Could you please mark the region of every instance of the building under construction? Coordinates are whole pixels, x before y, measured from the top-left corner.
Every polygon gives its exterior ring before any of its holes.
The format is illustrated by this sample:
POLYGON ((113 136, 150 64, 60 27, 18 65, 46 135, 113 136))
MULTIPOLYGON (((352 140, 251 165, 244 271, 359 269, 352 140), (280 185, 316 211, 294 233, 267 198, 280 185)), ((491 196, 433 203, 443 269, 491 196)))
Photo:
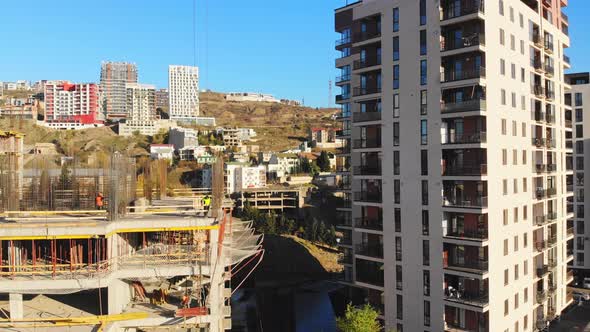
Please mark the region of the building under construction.
POLYGON ((132 160, 117 154, 102 158, 79 161, 73 158, 23 160, 19 163, 6 161, 8 154, 0 152, 0 220, 0 293, 5 295, 5 301, 0 303, 0 330, 32 331, 224 331, 231 328, 230 296, 239 286, 231 288, 232 271, 253 269, 262 258, 261 236, 255 235, 250 222, 231 218, 233 203, 223 195, 223 165, 214 165, 213 192, 184 195, 181 199, 136 197, 138 168, 132 160))

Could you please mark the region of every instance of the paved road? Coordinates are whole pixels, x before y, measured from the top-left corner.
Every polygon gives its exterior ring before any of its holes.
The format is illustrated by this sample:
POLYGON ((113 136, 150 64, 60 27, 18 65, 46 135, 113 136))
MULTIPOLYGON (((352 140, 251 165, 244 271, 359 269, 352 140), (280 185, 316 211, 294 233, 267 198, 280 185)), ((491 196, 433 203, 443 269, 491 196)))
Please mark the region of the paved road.
POLYGON ((587 302, 581 306, 575 305, 575 307, 562 316, 560 322, 550 327, 549 332, 590 332, 590 303, 587 302))

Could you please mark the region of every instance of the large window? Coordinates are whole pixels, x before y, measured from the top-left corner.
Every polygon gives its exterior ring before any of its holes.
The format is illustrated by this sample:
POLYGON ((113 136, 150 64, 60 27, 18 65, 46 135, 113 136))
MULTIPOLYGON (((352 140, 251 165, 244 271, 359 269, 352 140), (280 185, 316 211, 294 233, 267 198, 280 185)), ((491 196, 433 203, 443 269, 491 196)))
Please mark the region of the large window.
POLYGON ((400 175, 400 151, 394 151, 394 169, 393 171, 394 175, 400 175))
POLYGON ((402 259, 402 238, 398 236, 397 238, 396 236, 395 247, 395 256, 397 261, 401 261, 402 259))
POLYGON ((427 20, 426 11, 426 0, 420 0, 419 6, 420 16, 420 25, 426 25, 427 20))
POLYGON ((426 85, 427 83, 427 60, 421 60, 420 65, 420 84, 422 85, 426 85))
POLYGON ((429 266, 430 264, 430 259, 429 244, 429 240, 423 240, 423 265, 425 266, 429 266))
POLYGON ((396 295, 396 315, 397 319, 402 320, 403 320, 403 300, 402 295, 398 295, 400 294, 396 295))
POLYGON ((399 208, 395 208, 394 211, 394 228, 395 232, 401 232, 401 209, 399 208))
POLYGON ((420 128, 421 138, 421 144, 424 145, 428 144, 428 135, 427 120, 421 120, 420 128))
POLYGON ((430 274, 429 270, 424 270, 423 273, 423 279, 424 295, 426 296, 430 296, 430 274))
POLYGON ((393 38, 393 59, 394 61, 398 61, 400 58, 400 51, 399 38, 400 37, 396 36, 394 37, 393 38))
POLYGON ((428 175, 428 151, 426 150, 421 150, 421 175, 424 176, 428 175))
POLYGON ((420 33, 420 55, 426 55, 427 53, 427 43, 426 30, 421 30, 420 33))
POLYGON ((420 93, 420 114, 422 115, 426 115, 427 113, 427 90, 421 90, 420 93))
POLYGON ((400 180, 394 180, 394 203, 399 204, 400 204, 401 200, 400 185, 400 180))
POLYGON ((397 7, 393 9, 393 31, 395 32, 399 31, 399 7, 398 9, 397 7))
POLYGON ((393 117, 396 118, 400 116, 400 98, 399 94, 394 94, 393 99, 393 117))
POLYGON ((393 142, 394 146, 399 146, 400 142, 400 133, 399 122, 394 122, 393 125, 393 142))
POLYGON ((403 279, 402 266, 398 265, 396 265, 396 281, 395 279, 396 285, 396 289, 398 290, 402 290, 403 288, 403 279))
POLYGON ((393 88, 395 89, 399 89, 400 85, 400 80, 399 65, 394 65, 393 72, 393 88))
POLYGON ((583 106, 583 97, 582 93, 575 93, 575 106, 583 106))
POLYGON ((428 186, 428 180, 422 180, 421 183, 422 190, 421 194, 422 200, 422 205, 428 205, 428 193, 429 195, 428 186))
POLYGON ((429 213, 427 210, 423 210, 422 213, 422 233, 424 236, 428 236, 429 234, 429 213))
POLYGON ((424 325, 426 326, 430 326, 430 302, 426 300, 424 302, 424 325))

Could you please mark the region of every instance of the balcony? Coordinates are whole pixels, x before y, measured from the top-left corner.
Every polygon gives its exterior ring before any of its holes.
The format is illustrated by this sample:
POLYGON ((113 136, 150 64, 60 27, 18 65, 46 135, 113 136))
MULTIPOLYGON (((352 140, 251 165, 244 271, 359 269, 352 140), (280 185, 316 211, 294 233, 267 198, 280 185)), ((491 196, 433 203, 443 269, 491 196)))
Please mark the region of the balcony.
POLYGON ((480 99, 465 100, 457 102, 441 102, 441 113, 467 112, 470 111, 486 111, 486 102, 485 98, 478 98, 480 99))
POLYGON ((569 229, 568 227, 566 233, 568 238, 569 237, 576 235, 575 234, 575 232, 574 227, 569 227, 569 229))
POLYGON ((535 194, 534 198, 539 199, 544 199, 547 195, 547 190, 542 187, 537 187, 535 190, 534 194, 535 194))
POLYGON ((485 33, 472 33, 457 39, 452 38, 452 36, 445 36, 445 40, 441 42, 440 47, 441 45, 441 52, 443 52, 460 49, 476 46, 485 46, 485 33))
POLYGON ((546 143, 545 138, 539 137, 541 138, 535 137, 534 136, 531 140, 533 146, 538 148, 542 148, 544 147, 546 143))
POLYGON ((544 42, 537 28, 533 32, 532 40, 534 45, 539 48, 543 48, 544 46, 544 42))
POLYGON ((450 196, 445 195, 443 202, 443 206, 447 207, 470 208, 487 208, 487 196, 480 196, 476 195, 470 196, 460 196, 456 197, 449 195, 450 196))
POLYGON ((358 70, 370 67, 382 65, 381 57, 374 57, 372 58, 368 58, 359 60, 355 60, 353 63, 353 70, 358 70))
POLYGON ((379 137, 380 138, 375 138, 357 139, 353 140, 353 148, 356 149, 363 149, 380 148, 381 146, 381 138, 379 137))
POLYGON ((337 48, 351 43, 351 39, 349 35, 348 37, 344 37, 335 41, 335 45, 337 48))
POLYGON ((380 121, 382 117, 381 112, 375 112, 354 112, 353 115, 353 122, 357 123, 361 122, 380 121))
POLYGON ((380 163, 379 164, 373 165, 369 165, 357 166, 353 167, 353 174, 356 176, 380 176, 382 175, 382 171, 380 163))
POLYGON ((477 163, 464 163, 459 165, 457 164, 451 164, 443 168, 443 176, 482 176, 487 175, 487 164, 477 163))
POLYGON ((356 246, 355 253, 355 255, 360 255, 379 259, 383 259, 383 245, 381 244, 370 244, 364 243, 356 246))
POLYGON ((352 219, 350 215, 350 213, 346 213, 340 212, 340 214, 336 219, 336 226, 348 227, 352 227, 352 219))
POLYGON ((539 304, 543 304, 547 299, 548 295, 546 291, 541 291, 537 290, 535 298, 537 303, 539 304))
POLYGON ((366 95, 375 94, 381 93, 381 87, 377 86, 373 86, 375 87, 355 87, 353 90, 353 96, 357 97, 366 95))
POLYGON ((378 231, 382 231, 383 229, 383 221, 381 218, 369 217, 365 217, 367 216, 363 217, 355 218, 355 227, 361 229, 373 230, 378 231))
POLYGON ((557 189, 553 187, 552 188, 548 188, 546 191, 546 195, 549 197, 552 197, 556 195, 557 193, 557 189))
POLYGON ((359 192, 354 192, 354 200, 355 202, 376 203, 382 203, 382 194, 383 193, 379 192, 357 191, 359 192))
POLYGON ((462 70, 444 70, 441 74, 441 83, 446 83, 459 81, 463 80, 474 79, 480 79, 486 77, 486 72, 485 67, 481 66, 482 67, 462 70))
POLYGON ((540 110, 534 110, 533 112, 534 120, 537 122, 544 122, 546 120, 545 115, 545 113, 540 110))
POLYGON ((536 272, 536 277, 538 278, 542 278, 544 277, 550 272, 549 269, 548 265, 544 265, 540 267, 537 267, 536 272))
POLYGON ((484 13, 484 0, 472 0, 470 1, 447 1, 441 4, 442 9, 441 16, 441 21, 444 21, 460 17, 478 13, 484 13))
POLYGON ((540 98, 544 98, 546 94, 545 93, 545 89, 543 86, 539 85, 532 85, 531 87, 531 91, 536 97, 540 98))
POLYGON ((552 77, 554 75, 555 71, 554 67, 552 65, 545 63, 544 66, 544 70, 546 75, 552 77))
POLYGON ((563 56, 563 60, 565 64, 570 65, 571 62, 570 57, 564 54, 563 56))
POLYGON ((348 75, 344 75, 336 77, 335 84, 340 84, 345 82, 350 81, 351 77, 351 76, 349 73, 348 75))
POLYGON ((351 98, 349 94, 339 94, 341 95, 336 95, 335 98, 336 103, 344 102, 345 101, 351 98))
POLYGON ((359 32, 354 35, 354 43, 359 43, 372 39, 381 37, 381 32, 377 30, 373 31, 367 31, 359 32))
POLYGON ((344 254, 338 257, 338 263, 344 265, 352 265, 353 263, 352 264, 353 259, 352 255, 348 254, 344 254))
POLYGON ((541 60, 537 58, 535 59, 531 59, 531 65, 536 71, 540 72, 544 71, 543 64, 541 60))
POLYGON ((487 260, 480 260, 477 259, 473 260, 465 260, 461 262, 456 261, 454 262, 443 262, 443 268, 448 269, 457 269, 472 270, 478 273, 482 274, 487 272, 489 268, 487 260))
POLYGON ((476 132, 450 133, 442 137, 442 145, 455 144, 481 144, 487 142, 487 136, 485 131, 480 131, 476 132))
POLYGON ((356 259, 356 281, 359 282, 374 285, 379 287, 383 287, 384 283, 383 264, 366 260, 356 259))
MULTIPOLYGON (((486 307, 489 303, 489 296, 487 292, 474 289, 469 290, 461 289, 465 283, 470 284, 474 283, 470 280, 465 280, 462 278, 457 278, 458 281, 450 281, 448 277, 446 279, 448 287, 444 291, 444 297, 446 301, 458 303, 466 305, 481 307, 486 307)), ((485 288, 487 288, 487 281, 486 283, 485 288)), ((477 287, 477 285, 474 285, 473 288, 477 287)))
POLYGON ((554 49, 554 45, 553 42, 546 40, 545 40, 544 44, 544 48, 546 52, 552 54, 554 49))
POLYGON ((469 240, 484 241, 488 239, 488 233, 487 228, 477 228, 479 229, 468 230, 470 229, 455 230, 451 230, 446 233, 443 237, 455 238, 463 240, 469 240))

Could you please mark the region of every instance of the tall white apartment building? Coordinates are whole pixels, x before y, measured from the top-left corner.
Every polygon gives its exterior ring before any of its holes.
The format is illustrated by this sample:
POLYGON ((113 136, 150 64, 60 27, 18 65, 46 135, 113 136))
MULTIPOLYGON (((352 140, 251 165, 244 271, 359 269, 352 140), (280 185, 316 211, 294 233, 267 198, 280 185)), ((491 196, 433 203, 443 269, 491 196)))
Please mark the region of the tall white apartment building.
POLYGON ((169 113, 172 120, 190 121, 199 116, 199 74, 198 67, 173 65, 169 65, 169 113))
POLYGON ((346 142, 340 151, 337 169, 344 178, 340 184, 344 202, 339 211, 345 282, 364 291, 364 299, 379 310, 386 328, 398 331, 530 331, 543 328, 573 301, 565 286, 574 279, 566 264, 572 260, 571 212, 566 202, 574 195, 567 185, 574 175, 565 165, 572 152, 565 139, 571 128, 566 125, 564 97, 564 69, 569 67, 563 53, 569 46, 567 18, 561 11, 567 0, 363 0, 335 10, 335 30, 342 35, 335 45, 342 55, 335 61, 342 74, 336 81, 343 91, 335 99, 342 107, 342 130, 337 133, 346 142))
POLYGON ((568 201, 568 208, 575 213, 575 223, 574 227, 575 239, 573 245, 568 249, 575 254, 572 264, 578 282, 590 276, 590 227, 585 227, 585 214, 590 215, 590 204, 585 204, 585 196, 590 196, 590 186, 584 182, 585 173, 590 172, 590 165, 585 158, 585 152, 590 150, 590 109, 586 110, 590 104, 590 73, 566 74, 566 82, 570 84, 571 88, 565 95, 566 113, 566 125, 573 129, 572 133, 567 138, 567 144, 574 149, 574 156, 567 161, 569 167, 574 169, 574 178, 566 185, 574 187, 574 197, 568 201))

